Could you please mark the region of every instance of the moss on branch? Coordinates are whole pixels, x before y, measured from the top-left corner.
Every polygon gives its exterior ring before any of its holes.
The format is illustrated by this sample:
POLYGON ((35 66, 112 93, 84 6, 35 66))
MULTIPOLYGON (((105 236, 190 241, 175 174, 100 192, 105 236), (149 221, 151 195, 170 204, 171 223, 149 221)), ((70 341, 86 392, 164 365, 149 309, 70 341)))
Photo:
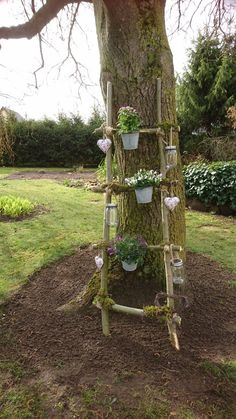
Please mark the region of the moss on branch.
MULTIPOLYGON (((135 190, 136 189, 132 186, 127 185, 116 182, 111 182, 113 183, 105 183, 101 185, 101 188, 105 190, 106 189, 111 193, 115 193, 113 194, 117 195, 121 193, 127 193, 131 192, 135 190)), ((170 180, 167 178, 163 178, 158 186, 154 186, 154 188, 156 188, 160 189, 160 187, 164 186, 176 186, 178 182, 178 180, 170 180)))
POLYGON ((104 189, 108 189, 111 193, 118 194, 127 192, 134 191, 134 188, 128 185, 122 184, 115 182, 114 182, 107 184, 102 184, 101 188, 102 187, 104 189))
POLYGON ((115 301, 102 289, 100 289, 98 293, 94 299, 93 302, 93 304, 97 306, 98 308, 111 309, 111 308, 115 303, 115 301))
POLYGON ((143 307, 144 315, 147 317, 152 318, 161 317, 166 320, 168 320, 168 321, 172 319, 172 309, 166 305, 160 307, 154 306, 147 306, 143 307))

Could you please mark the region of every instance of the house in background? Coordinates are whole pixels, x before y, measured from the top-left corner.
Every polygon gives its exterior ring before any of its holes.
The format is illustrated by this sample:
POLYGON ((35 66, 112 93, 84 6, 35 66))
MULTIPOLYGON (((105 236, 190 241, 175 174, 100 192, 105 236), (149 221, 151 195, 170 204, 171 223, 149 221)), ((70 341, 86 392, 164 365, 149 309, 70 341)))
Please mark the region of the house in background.
POLYGON ((19 114, 19 113, 8 108, 4 107, 3 106, 0 110, 0 116, 1 116, 5 119, 9 118, 11 116, 15 117, 18 122, 26 120, 19 114))

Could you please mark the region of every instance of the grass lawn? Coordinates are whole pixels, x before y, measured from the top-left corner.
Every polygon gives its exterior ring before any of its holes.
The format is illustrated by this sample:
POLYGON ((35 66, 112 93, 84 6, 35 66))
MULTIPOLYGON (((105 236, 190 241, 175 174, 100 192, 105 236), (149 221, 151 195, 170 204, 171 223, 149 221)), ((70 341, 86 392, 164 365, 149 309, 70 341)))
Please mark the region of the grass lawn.
POLYGON ((27 198, 36 203, 45 206, 48 212, 31 219, 19 222, 5 223, 1 223, 0 238, 0 263, 1 267, 0 280, 0 298, 2 299, 10 291, 14 289, 26 280, 28 276, 50 262, 60 258, 66 254, 72 253, 76 246, 98 240, 101 236, 102 232, 102 218, 103 198, 100 194, 96 194, 81 189, 67 188, 63 185, 47 180, 19 180, 15 181, 0 179, 0 195, 9 194, 27 198))
POLYGON ((235 256, 236 252, 236 219, 234 218, 219 216, 215 216, 210 214, 197 212, 198 211, 187 211, 186 214, 187 236, 187 249, 196 252, 204 254, 216 261, 220 262, 224 266, 235 272, 236 272, 236 260, 235 256))

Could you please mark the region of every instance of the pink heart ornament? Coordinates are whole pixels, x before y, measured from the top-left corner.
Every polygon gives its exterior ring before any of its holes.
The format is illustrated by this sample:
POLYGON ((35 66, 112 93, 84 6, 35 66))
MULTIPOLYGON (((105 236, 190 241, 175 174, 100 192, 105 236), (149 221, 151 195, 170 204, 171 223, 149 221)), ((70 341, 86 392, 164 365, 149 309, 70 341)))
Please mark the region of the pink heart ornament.
POLYGON ((178 204, 179 204, 180 200, 178 197, 166 197, 164 200, 165 206, 171 211, 173 211, 178 204))
POLYGON ((99 139, 97 142, 98 147, 105 153, 107 153, 107 152, 111 146, 112 142, 111 140, 107 138, 108 139, 99 139))
POLYGON ((95 256, 95 263, 97 267, 99 270, 101 269, 103 265, 103 261, 102 257, 99 256, 95 256))

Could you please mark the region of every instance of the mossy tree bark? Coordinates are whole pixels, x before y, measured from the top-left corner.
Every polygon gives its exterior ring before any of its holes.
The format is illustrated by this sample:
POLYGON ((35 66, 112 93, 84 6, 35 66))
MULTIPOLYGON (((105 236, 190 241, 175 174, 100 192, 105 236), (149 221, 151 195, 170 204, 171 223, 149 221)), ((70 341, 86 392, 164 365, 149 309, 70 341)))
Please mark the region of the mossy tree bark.
MULTIPOLYGON (((115 127, 118 108, 127 105, 134 106, 141 115, 144 128, 157 126, 157 77, 162 79, 162 121, 176 124, 175 101, 175 86, 172 56, 166 35, 164 14, 165 0, 127 0, 124 5, 124 0, 93 0, 101 64, 101 85, 105 101, 107 81, 111 81, 113 88, 113 123, 115 127)), ((134 192, 119 195, 120 232, 140 234, 151 244, 157 244, 162 242, 162 235, 160 201, 160 193, 156 190, 151 204, 137 204, 134 192)), ((140 138, 138 150, 124 152, 120 137, 116 136, 114 140, 115 146, 115 151, 119 167, 120 182, 124 182, 125 177, 132 176, 140 168, 160 170, 159 147, 156 135, 142 134, 140 138)), ((179 159, 178 167, 170 172, 168 176, 179 181, 173 192, 180 197, 181 202, 170 216, 170 232, 171 242, 184 246, 185 241, 184 202, 183 180, 181 173, 181 164, 179 159)), ((148 276, 156 279, 159 283, 159 288, 163 287, 164 282, 163 257, 160 252, 150 251, 143 269, 148 276)), ((175 134, 173 144, 178 145, 178 138, 175 134)))

